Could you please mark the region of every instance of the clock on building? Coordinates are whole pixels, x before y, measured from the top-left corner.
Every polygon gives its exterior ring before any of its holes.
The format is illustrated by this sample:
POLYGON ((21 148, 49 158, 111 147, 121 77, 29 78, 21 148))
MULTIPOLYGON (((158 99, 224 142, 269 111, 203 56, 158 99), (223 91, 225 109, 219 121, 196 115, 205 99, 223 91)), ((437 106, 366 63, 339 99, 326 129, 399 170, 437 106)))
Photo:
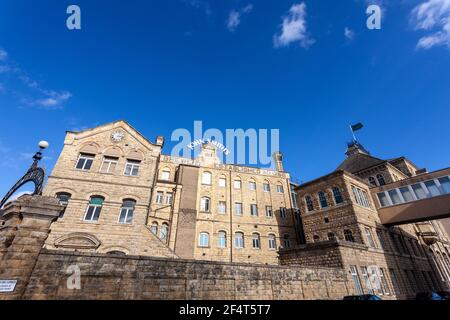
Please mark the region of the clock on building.
POLYGON ((112 133, 111 137, 112 141, 117 142, 118 142, 122 141, 125 136, 125 134, 121 131, 116 131, 112 133))

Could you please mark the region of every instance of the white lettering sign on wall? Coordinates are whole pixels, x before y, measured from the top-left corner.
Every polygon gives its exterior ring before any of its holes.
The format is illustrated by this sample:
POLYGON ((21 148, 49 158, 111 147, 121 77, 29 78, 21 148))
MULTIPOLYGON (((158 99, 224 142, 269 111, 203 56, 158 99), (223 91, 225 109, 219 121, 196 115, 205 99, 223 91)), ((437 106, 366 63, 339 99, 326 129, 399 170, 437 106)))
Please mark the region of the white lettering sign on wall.
POLYGON ((0 293, 9 293, 14 291, 17 283, 17 280, 0 280, 0 293))

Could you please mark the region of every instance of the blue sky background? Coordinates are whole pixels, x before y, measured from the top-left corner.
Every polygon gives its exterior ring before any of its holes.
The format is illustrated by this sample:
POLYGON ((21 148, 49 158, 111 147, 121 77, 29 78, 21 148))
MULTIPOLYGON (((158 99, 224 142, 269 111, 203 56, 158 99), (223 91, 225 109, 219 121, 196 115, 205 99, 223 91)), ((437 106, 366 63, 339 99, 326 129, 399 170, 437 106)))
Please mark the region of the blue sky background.
MULTIPOLYGON (((0 130, 0 191, 2 195, 28 167, 37 142, 45 138, 52 145, 43 164, 51 170, 62 147, 65 131, 86 128, 124 118, 153 141, 159 134, 166 137, 165 153, 169 153, 174 143, 169 142, 172 131, 177 128, 193 129, 193 120, 202 120, 205 128, 279 128, 281 132, 281 149, 285 155, 285 168, 297 179, 306 181, 334 170, 344 158, 346 144, 351 138, 349 123, 363 122, 365 127, 357 137, 376 157, 387 158, 405 155, 418 165, 432 170, 449 166, 450 150, 450 55, 448 34, 442 35, 442 19, 432 21, 427 30, 418 30, 421 21, 414 18, 414 7, 432 2, 446 4, 447 0, 376 1, 383 7, 382 30, 369 31, 366 27, 366 7, 371 1, 358 0, 253 1, 161 0, 145 1, 41 0, 37 1, 7 0, 0 2, 0 82, 0 109, 3 115, 0 130), (297 40, 281 46, 274 45, 274 36, 280 35, 283 17, 289 17, 290 7, 303 2, 306 10, 302 18, 306 23, 303 39, 314 39, 309 45, 297 40), (66 7, 71 4, 80 5, 82 12, 82 31, 69 31, 66 27, 66 7), (418 48, 419 39, 438 34, 440 42, 418 48), (232 10, 240 14, 239 24, 227 25, 232 10)), ((450 17, 450 8, 442 16, 430 16, 436 18, 450 17)))

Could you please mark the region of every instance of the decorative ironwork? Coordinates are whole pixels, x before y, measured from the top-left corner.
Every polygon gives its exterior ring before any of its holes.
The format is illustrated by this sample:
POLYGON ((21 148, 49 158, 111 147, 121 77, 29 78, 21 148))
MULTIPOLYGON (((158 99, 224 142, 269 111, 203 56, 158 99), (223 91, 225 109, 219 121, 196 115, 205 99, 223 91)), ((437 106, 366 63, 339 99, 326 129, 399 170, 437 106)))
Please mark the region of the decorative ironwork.
POLYGON ((38 162, 42 159, 42 152, 38 151, 33 157, 33 163, 25 174, 8 192, 3 198, 0 203, 0 209, 2 208, 15 192, 19 190, 22 186, 29 182, 33 182, 35 186, 35 189, 32 195, 41 195, 42 193, 44 183, 45 179, 45 170, 38 166, 38 162))

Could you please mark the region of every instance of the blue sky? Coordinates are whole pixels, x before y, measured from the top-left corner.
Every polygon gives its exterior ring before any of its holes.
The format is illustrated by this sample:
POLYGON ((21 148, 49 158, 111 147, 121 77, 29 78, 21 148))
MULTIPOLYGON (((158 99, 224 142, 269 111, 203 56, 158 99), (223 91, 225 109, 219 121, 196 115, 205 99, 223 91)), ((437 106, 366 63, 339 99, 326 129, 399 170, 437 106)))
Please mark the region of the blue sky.
POLYGON ((363 121, 365 128, 357 134, 361 142, 376 156, 387 158, 405 155, 418 165, 432 170, 449 166, 450 114, 450 34, 450 0, 359 1, 355 0, 255 1, 162 0, 142 1, 42 0, 36 1, 10 0, 0 2, 0 108, 3 120, 0 129, 0 194, 4 193, 27 168, 38 141, 45 138, 52 146, 46 153, 45 168, 51 169, 62 147, 65 131, 86 128, 124 118, 153 141, 158 134, 166 137, 165 153, 169 153, 173 145, 170 141, 171 132, 177 128, 193 129, 193 120, 202 120, 204 128, 270 128, 280 129, 282 150, 285 155, 285 168, 297 179, 306 181, 327 173, 336 168, 343 159, 347 141, 351 139, 349 124, 363 121), (365 8, 374 1, 383 8, 382 30, 367 30, 365 8), (79 5, 82 12, 82 31, 69 31, 66 27, 66 7, 71 4, 79 5))

